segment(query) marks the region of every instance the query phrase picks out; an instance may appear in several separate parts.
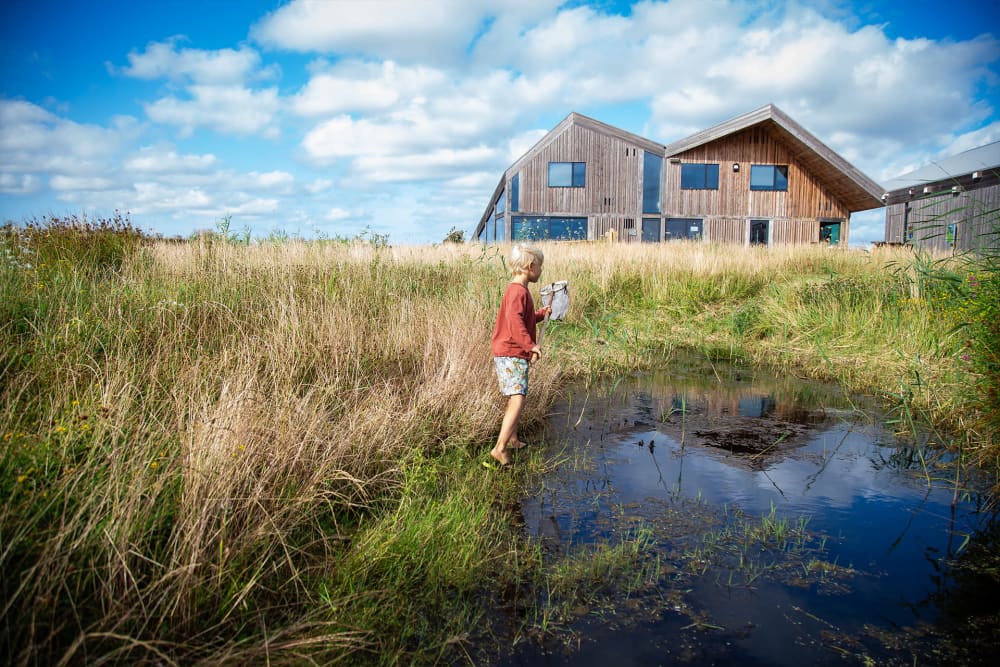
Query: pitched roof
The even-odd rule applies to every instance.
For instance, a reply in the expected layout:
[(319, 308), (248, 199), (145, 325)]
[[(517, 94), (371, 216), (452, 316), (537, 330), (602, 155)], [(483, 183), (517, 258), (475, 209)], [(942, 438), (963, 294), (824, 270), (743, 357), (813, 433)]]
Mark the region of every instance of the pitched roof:
[(584, 127), (605, 135), (612, 136), (652, 152), (662, 155), (664, 145), (576, 112), (571, 112), (559, 123), (510, 166), (506, 171), (517, 170), (523, 163), (528, 161), (560, 136), (564, 131), (573, 126)]
[(791, 152), (795, 158), (807, 171), (816, 176), (831, 193), (846, 204), (852, 212), (881, 207), (883, 188), (772, 104), (761, 107), (665, 146), (665, 157), (671, 157), (697, 147), (759, 125), (766, 125)]
[(996, 141), (939, 160), (933, 161), (915, 170), (890, 179), (884, 183), (886, 190), (890, 192), (950, 179), (966, 175), (976, 171), (1000, 168), (1000, 141)]

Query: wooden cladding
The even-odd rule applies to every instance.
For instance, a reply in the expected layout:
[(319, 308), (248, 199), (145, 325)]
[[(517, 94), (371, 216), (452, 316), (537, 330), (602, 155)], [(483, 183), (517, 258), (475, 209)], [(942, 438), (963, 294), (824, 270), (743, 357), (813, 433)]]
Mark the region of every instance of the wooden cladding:
[(1000, 242), (994, 228), (1000, 208), (1000, 184), (970, 191), (961, 191), (954, 194), (947, 192), (887, 206), (886, 212), (885, 241), (892, 243), (912, 243), (923, 248), (946, 252), (953, 250), (963, 251), (985, 247), (997, 247)]
[[(664, 170), (665, 214), (676, 217), (723, 217), (811, 219), (814, 223), (819, 217), (848, 219), (850, 211), (833, 197), (819, 182), (806, 171), (787, 147), (775, 138), (765, 126), (756, 126), (687, 151), (678, 156), (682, 163), (704, 163), (719, 164), (719, 190), (681, 190), (681, 164), (668, 161)], [(755, 164), (788, 165), (788, 191), (750, 191), (750, 167)], [(739, 171), (732, 171), (734, 163), (739, 165)]]
[(704, 220), (704, 240), (719, 243), (730, 243), (747, 244), (749, 237), (749, 230), (748, 221), (743, 218), (710, 218)]
[[(836, 238), (846, 246), (851, 212), (879, 202), (879, 187), (771, 105), (668, 146), (664, 146), (573, 112), (507, 170), (474, 234), (481, 239), (497, 197), (516, 175), (519, 180), (518, 215), (543, 218), (587, 217), (587, 239), (615, 238), (620, 242), (654, 241), (655, 225), (641, 223), (644, 218), (659, 219), (659, 240), (677, 238), (678, 229), (664, 230), (675, 220), (697, 221), (698, 231), (683, 234), (714, 242), (750, 243), (751, 220), (767, 220), (768, 243), (814, 243), (820, 241), (821, 221), (839, 221)], [(582, 187), (575, 172), (569, 187), (549, 187), (550, 163), (580, 163), (586, 171)], [(755, 165), (783, 166), (775, 186), (788, 185), (785, 190), (750, 190), (751, 173)], [(718, 164), (717, 188), (714, 168), (701, 183), (703, 189), (681, 189), (684, 164)], [(660, 183), (659, 211), (642, 210), (655, 207), (657, 175)], [(506, 239), (511, 235), (510, 212), (506, 216)], [(657, 171), (644, 176), (644, 169), (658, 167)]]
[(598, 214), (589, 216), (590, 240), (615, 240), (628, 243), (637, 243), (641, 241), (641, 234), (640, 230), (641, 220), (633, 216), (627, 216), (611, 214)]
[[(641, 203), (641, 185), (643, 150), (623, 140), (574, 124), (550, 142), (520, 168), (520, 210), (545, 215), (579, 215), (581, 211), (593, 215), (603, 213), (638, 213)], [(583, 188), (548, 188), (548, 162), (586, 162), (586, 180)]]

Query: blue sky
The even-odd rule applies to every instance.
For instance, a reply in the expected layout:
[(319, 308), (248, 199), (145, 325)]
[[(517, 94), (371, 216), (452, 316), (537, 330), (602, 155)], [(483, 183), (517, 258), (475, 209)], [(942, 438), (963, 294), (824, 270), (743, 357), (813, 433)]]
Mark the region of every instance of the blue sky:
[[(100, 217), (122, 209), (139, 227), (169, 236), (211, 228), (228, 215), (234, 228), (263, 236), (274, 233), (352, 237), (367, 229), (398, 243), (438, 242), (454, 227), (469, 232), (478, 220), (502, 171), (572, 110), (666, 144), (771, 102), (879, 183), (960, 151), (1000, 139), (1000, 4), (996, 0), (811, 2), (708, 0), (622, 2), (569, 0), (197, 0), (5, 0), (0, 11), (0, 220), (83, 213)], [(852, 244), (882, 240), (883, 210), (852, 216)]]

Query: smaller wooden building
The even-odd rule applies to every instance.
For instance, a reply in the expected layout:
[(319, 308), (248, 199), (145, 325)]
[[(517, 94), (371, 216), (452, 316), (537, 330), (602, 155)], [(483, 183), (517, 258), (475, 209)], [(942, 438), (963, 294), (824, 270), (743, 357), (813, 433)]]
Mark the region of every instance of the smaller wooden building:
[(773, 105), (768, 105), (671, 144), (665, 145), (572, 112), (503, 173), (471, 238), (485, 243), (534, 239), (592, 240), (611, 239), (626, 242), (658, 242), (676, 240), (701, 240), (741, 244), (827, 243), (847, 245), (851, 212), (881, 207), (882, 188)]
[(932, 163), (888, 181), (883, 196), (886, 204), (885, 241), (891, 244), (905, 244), (939, 252), (960, 252), (985, 248), (1000, 249), (1000, 142), (993, 142)]

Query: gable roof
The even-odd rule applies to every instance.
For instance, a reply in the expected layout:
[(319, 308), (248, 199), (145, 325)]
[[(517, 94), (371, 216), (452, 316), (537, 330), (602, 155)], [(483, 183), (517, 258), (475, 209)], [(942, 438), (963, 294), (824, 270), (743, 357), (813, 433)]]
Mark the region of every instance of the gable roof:
[(560, 136), (568, 129), (573, 126), (580, 126), (605, 135), (614, 137), (659, 155), (663, 155), (664, 145), (576, 112), (571, 112), (558, 124), (535, 144), (522, 156), (509, 167), (507, 171), (516, 170), (524, 163), (531, 159)]
[(813, 175), (853, 212), (881, 207), (883, 203), (880, 198), (884, 189), (771, 103), (760, 108), (734, 118), (665, 146), (665, 157), (672, 157), (689, 150), (756, 126), (764, 125), (787, 147), (798, 162)]
[(977, 171), (1000, 168), (1000, 141), (995, 141), (939, 160), (933, 161), (913, 171), (901, 175), (889, 180), (884, 183), (886, 190), (890, 192), (964, 176)]

